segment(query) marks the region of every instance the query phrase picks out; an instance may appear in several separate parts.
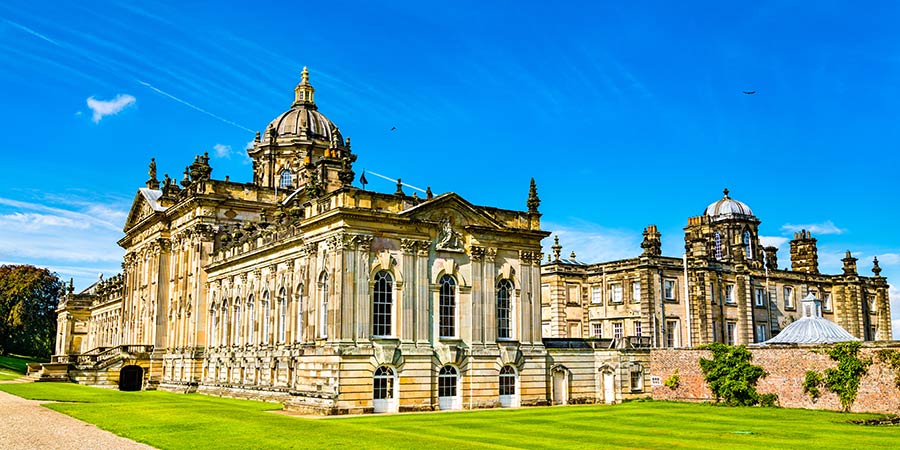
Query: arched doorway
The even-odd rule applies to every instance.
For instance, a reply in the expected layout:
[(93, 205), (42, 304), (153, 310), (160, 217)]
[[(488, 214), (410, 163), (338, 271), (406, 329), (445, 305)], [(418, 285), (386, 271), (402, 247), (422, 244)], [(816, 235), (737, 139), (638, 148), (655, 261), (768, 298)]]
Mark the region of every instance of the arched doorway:
[(456, 368), (448, 365), (441, 368), (438, 377), (439, 405), (439, 410), (456, 410), (461, 409), (462, 404), (459, 389), (459, 375)]
[(124, 366), (120, 371), (119, 382), (119, 391), (140, 391), (142, 387), (144, 371), (142, 367), (135, 365)]
[(501, 368), (499, 375), (499, 395), (501, 407), (516, 407), (520, 406), (520, 402), (518, 392), (518, 372), (513, 366), (507, 365)]
[(399, 410), (397, 390), (398, 384), (396, 381), (396, 375), (393, 369), (387, 366), (380, 366), (375, 370), (373, 378), (373, 391), (374, 413), (393, 413)]
[(603, 399), (605, 404), (611, 404), (615, 403), (616, 399), (615, 378), (613, 370), (609, 368), (607, 368), (601, 372), (601, 376), (603, 389), (604, 398)]
[(568, 379), (568, 370), (565, 368), (560, 366), (553, 369), (551, 373), (552, 385), (552, 405), (564, 405), (568, 403), (569, 384)]

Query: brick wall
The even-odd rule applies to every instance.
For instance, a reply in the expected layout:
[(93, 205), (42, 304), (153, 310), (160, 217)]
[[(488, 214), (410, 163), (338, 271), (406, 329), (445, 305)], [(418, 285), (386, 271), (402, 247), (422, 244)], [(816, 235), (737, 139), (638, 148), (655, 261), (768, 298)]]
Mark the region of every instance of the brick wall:
[[(807, 369), (822, 372), (825, 368), (835, 367), (836, 363), (828, 355), (818, 351), (826, 347), (818, 346), (780, 347), (751, 348), (753, 364), (762, 367), (769, 374), (758, 382), (757, 389), (760, 393), (777, 393), (781, 407), (841, 410), (838, 396), (823, 388), (821, 397), (814, 403), (804, 391), (802, 386)], [(680, 385), (674, 390), (664, 385), (652, 385), (652, 397), (658, 400), (706, 401), (714, 399), (706, 385), (698, 362), (701, 357), (710, 357), (710, 352), (703, 350), (653, 349), (650, 356), (653, 376), (658, 376), (662, 382), (670, 378), (677, 368)], [(859, 353), (860, 358), (873, 358), (873, 364), (869, 366), (867, 374), (862, 377), (857, 397), (851, 410), (857, 412), (900, 413), (900, 389), (896, 388), (894, 371), (874, 358), (875, 351), (885, 348), (900, 351), (900, 342), (885, 343), (866, 343)]]

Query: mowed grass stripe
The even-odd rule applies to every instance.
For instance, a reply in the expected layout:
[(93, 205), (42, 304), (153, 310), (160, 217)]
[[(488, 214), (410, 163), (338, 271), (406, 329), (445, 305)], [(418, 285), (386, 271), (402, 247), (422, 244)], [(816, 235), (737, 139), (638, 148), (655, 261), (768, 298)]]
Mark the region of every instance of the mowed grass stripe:
[[(84, 403), (54, 403), (47, 406), (116, 433), (161, 448), (351, 448), (358, 449), (399, 448), (559, 448), (575, 446), (586, 448), (765, 448), (900, 448), (898, 433), (888, 428), (862, 427), (846, 423), (849, 418), (870, 416), (817, 411), (764, 408), (730, 408), (671, 402), (634, 402), (626, 404), (390, 415), (313, 419), (272, 414), (281, 405), (192, 394), (185, 395), (160, 392), (121, 392), (68, 384), (33, 384), (3, 385), (0, 389), (29, 398)], [(749, 431), (755, 434), (734, 434)]]

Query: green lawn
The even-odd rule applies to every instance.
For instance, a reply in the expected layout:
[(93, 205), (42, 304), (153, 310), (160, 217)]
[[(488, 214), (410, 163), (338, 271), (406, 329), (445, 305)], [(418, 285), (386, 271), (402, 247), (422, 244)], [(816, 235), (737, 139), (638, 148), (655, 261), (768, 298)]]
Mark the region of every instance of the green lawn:
[(28, 363), (39, 362), (39, 361), (31, 358), (14, 355), (9, 355), (5, 356), (0, 356), (0, 381), (5, 380), (12, 380), (20, 377), (26, 373)]
[(768, 408), (730, 408), (707, 405), (666, 402), (635, 402), (612, 406), (581, 406), (345, 417), (318, 419), (290, 417), (269, 412), (281, 408), (276, 404), (226, 399), (193, 394), (186, 395), (161, 392), (124, 392), (60, 383), (0, 385), (2, 390), (27, 398), (62, 401), (45, 406), (98, 425), (117, 434), (161, 448), (355, 448), (442, 448), (602, 448), (606, 447), (719, 449), (760, 448), (818, 448), (851, 449), (900, 448), (900, 432), (892, 427), (865, 427), (848, 423), (849, 419), (871, 416), (818, 411)]

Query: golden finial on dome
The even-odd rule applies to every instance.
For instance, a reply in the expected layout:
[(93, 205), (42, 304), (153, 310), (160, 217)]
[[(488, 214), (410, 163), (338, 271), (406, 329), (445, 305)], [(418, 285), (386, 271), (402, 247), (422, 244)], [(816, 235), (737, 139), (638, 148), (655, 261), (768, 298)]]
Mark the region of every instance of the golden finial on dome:
[(303, 103), (308, 104), (314, 104), (314, 94), (315, 90), (309, 82), (309, 73), (308, 68), (304, 65), (301, 75), (301, 81), (295, 88), (295, 105)]

